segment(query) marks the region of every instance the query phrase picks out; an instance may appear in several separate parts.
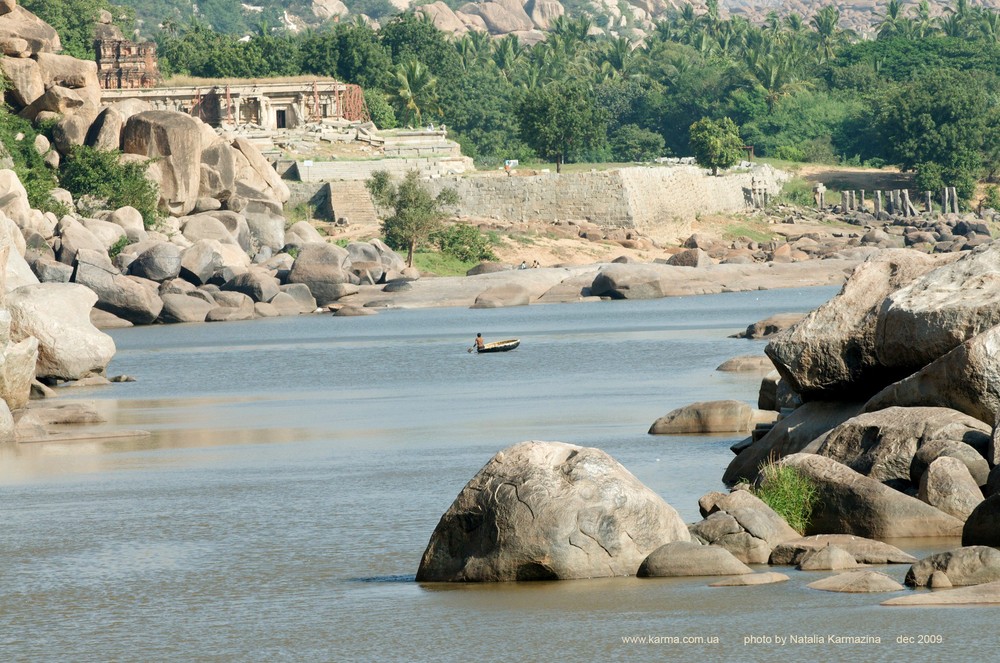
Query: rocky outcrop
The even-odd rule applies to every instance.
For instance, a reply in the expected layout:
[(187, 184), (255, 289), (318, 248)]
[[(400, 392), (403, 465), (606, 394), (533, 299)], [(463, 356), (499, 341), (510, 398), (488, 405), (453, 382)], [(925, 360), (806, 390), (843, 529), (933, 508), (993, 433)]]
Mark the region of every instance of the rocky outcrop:
[(156, 160), (148, 169), (159, 186), (160, 205), (177, 217), (191, 212), (198, 197), (200, 184), (200, 169), (202, 145), (200, 132), (197, 122), (190, 116), (176, 112), (151, 110), (132, 115), (125, 124), (122, 134), (122, 152), (152, 158)]
[(877, 349), (880, 311), (887, 296), (939, 265), (945, 258), (924, 255), (913, 251), (898, 250), (883, 252), (859, 265), (836, 297), (809, 314), (787, 333), (769, 343), (765, 350), (782, 376), (795, 391), (814, 399), (825, 397), (844, 398), (857, 398), (866, 392), (870, 394), (908, 374), (907, 370), (881, 362)]
[(669, 542), (690, 540), (687, 530), (675, 510), (645, 486), (603, 451), (557, 442), (523, 442), (498, 452), (461, 491), (439, 522), (422, 557), (416, 577), (418, 581), (485, 581), (544, 580), (633, 575), (650, 552)]
[(918, 498), (964, 522), (983, 500), (983, 493), (965, 465), (958, 459), (947, 457), (939, 457), (930, 464), (920, 481)]
[(884, 410), (859, 415), (848, 420), (831, 431), (817, 451), (818, 454), (835, 460), (868, 477), (902, 488), (911, 483), (911, 467), (918, 449), (928, 444), (945, 441), (961, 444), (974, 441), (984, 449), (990, 438), (990, 427), (969, 416), (948, 408), (926, 407), (891, 407)]
[(798, 566), (800, 570), (809, 571), (818, 571), (841, 570), (855, 568), (858, 564), (853, 555), (847, 551), (831, 544), (819, 549), (804, 552)]
[(301, 283), (307, 285), (320, 307), (333, 302), (352, 291), (348, 286), (352, 285), (350, 277), (345, 268), (348, 260), (346, 249), (330, 244), (309, 243), (302, 246), (288, 275), (287, 283)]
[(761, 465), (769, 460), (775, 460), (787, 455), (797, 453), (805, 449), (815, 440), (838, 425), (856, 415), (860, 409), (860, 405), (855, 403), (831, 402), (817, 402), (808, 403), (796, 409), (788, 416), (778, 421), (768, 433), (739, 453), (726, 469), (722, 479), (727, 483), (731, 483), (756, 476)]
[(991, 426), (1000, 412), (1000, 327), (993, 327), (962, 343), (909, 377), (888, 386), (869, 400), (865, 407), (865, 411), (874, 411), (894, 405), (907, 406), (936, 406), (952, 408), (969, 415)]
[(852, 534), (869, 538), (939, 537), (958, 536), (962, 531), (963, 522), (927, 504), (858, 473), (831, 459), (814, 454), (800, 453), (782, 458), (780, 464), (794, 468), (813, 482), (818, 491), (807, 534)]

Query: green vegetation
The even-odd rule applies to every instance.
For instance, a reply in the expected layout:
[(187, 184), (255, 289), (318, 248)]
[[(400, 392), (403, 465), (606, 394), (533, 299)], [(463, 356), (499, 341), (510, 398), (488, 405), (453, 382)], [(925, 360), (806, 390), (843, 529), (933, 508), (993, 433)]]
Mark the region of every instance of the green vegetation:
[(738, 129), (731, 119), (724, 117), (716, 122), (708, 118), (704, 118), (692, 124), (689, 131), (691, 144), (697, 163), (701, 166), (712, 170), (713, 175), (718, 175), (719, 168), (727, 168), (737, 163), (743, 154), (743, 143), (740, 137)]
[(4, 107), (0, 107), (0, 153), (9, 156), (13, 163), (13, 169), (26, 190), (31, 206), (45, 211), (64, 212), (61, 205), (52, 199), (50, 193), (56, 185), (55, 173), (46, 164), (33, 145), (37, 134), (29, 122), (11, 113)]
[(129, 240), (127, 236), (122, 236), (109, 248), (108, 253), (109, 257), (113, 259), (118, 256), (125, 247), (129, 245)]
[(476, 265), (479, 261), (464, 261), (454, 256), (436, 251), (419, 250), (415, 252), (413, 258), (413, 265), (424, 275), (432, 274), (438, 276), (464, 276), (468, 270)]
[(723, 234), (724, 238), (729, 239), (746, 238), (759, 243), (765, 243), (774, 239), (775, 235), (752, 225), (744, 223), (745, 224), (733, 224), (727, 225)]
[(497, 259), (491, 248), (492, 240), (489, 236), (482, 233), (479, 228), (468, 224), (458, 223), (433, 231), (429, 238), (438, 248), (443, 253), (449, 255), (463, 262), (474, 263), (482, 261), (492, 261)]
[[(756, 156), (815, 162), (897, 166), (915, 173), (919, 188), (955, 185), (964, 199), (971, 202), (975, 182), (1000, 178), (1000, 95), (995, 95), (1000, 69), (1000, 11), (957, 0), (953, 12), (933, 19), (924, 4), (905, 6), (891, 0), (867, 33), (878, 36), (868, 41), (841, 27), (838, 8), (825, 5), (810, 16), (770, 14), (763, 24), (753, 24), (738, 16), (723, 20), (714, 1), (703, 12), (690, 5), (666, 13), (638, 47), (622, 36), (591, 35), (593, 26), (608, 26), (607, 16), (588, 18), (583, 1), (569, 0), (544, 41), (528, 47), (513, 35), (496, 40), (475, 31), (454, 40), (411, 11), (393, 17), (385, 0), (351, 0), (350, 7), (383, 15), (379, 30), (355, 20), (332, 22), (293, 34), (280, 25), (281, 4), (304, 12), (308, 0), (261, 0), (262, 12), (252, 13), (235, 0), (199, 0), (197, 17), (181, 0), (121, 0), (133, 8), (157, 43), (163, 72), (213, 78), (303, 75), (328, 76), (363, 86), (371, 115), (381, 127), (446, 123), (449, 133), (480, 165), (495, 166), (507, 159), (568, 163), (648, 160), (658, 156), (689, 156), (703, 146), (689, 129), (731, 120), (743, 145), (753, 145)], [(27, 0), (24, 4), (63, 31), (66, 44), (87, 44), (73, 31), (91, 29), (92, 16), (108, 0)]]
[(107, 201), (109, 208), (132, 206), (142, 214), (146, 228), (153, 228), (159, 220), (157, 205), (159, 196), (155, 186), (145, 176), (146, 165), (137, 163), (120, 163), (118, 151), (100, 151), (84, 146), (75, 146), (60, 168), (60, 184), (76, 197), (87, 195)]
[(387, 244), (395, 250), (407, 249), (407, 265), (412, 267), (415, 248), (427, 241), (433, 232), (439, 228), (445, 215), (443, 207), (457, 203), (457, 194), (453, 189), (444, 188), (436, 197), (432, 196), (426, 184), (422, 182), (418, 171), (412, 169), (397, 186), (387, 171), (375, 171), (366, 184), (376, 204), (392, 210), (392, 214), (382, 221), (381, 229)]
[(761, 481), (754, 491), (756, 495), (786, 520), (791, 527), (802, 534), (806, 532), (817, 496), (815, 484), (808, 478), (792, 467), (771, 462), (761, 467)]

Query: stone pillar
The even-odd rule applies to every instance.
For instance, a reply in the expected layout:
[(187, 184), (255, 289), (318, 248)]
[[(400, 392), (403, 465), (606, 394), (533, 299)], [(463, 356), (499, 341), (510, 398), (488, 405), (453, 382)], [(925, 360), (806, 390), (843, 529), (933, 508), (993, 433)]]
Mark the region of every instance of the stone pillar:
[(822, 210), (825, 206), (825, 194), (826, 188), (822, 183), (818, 183), (813, 187), (814, 199), (817, 206), (817, 209)]
[(866, 193), (864, 189), (861, 189), (859, 199), (859, 211), (865, 212), (867, 211), (866, 200)]
[(883, 193), (880, 189), (875, 191), (874, 206), (874, 214), (877, 215), (882, 212), (882, 199)]
[(957, 214), (959, 211), (959, 205), (957, 197), (957, 192), (955, 187), (949, 187), (949, 197), (951, 204), (951, 211)]
[(943, 214), (948, 214), (950, 206), (949, 203), (949, 189), (946, 187), (942, 189), (941, 196), (941, 206)]
[(932, 213), (932, 193), (929, 191), (924, 191), (924, 212), (928, 214)]

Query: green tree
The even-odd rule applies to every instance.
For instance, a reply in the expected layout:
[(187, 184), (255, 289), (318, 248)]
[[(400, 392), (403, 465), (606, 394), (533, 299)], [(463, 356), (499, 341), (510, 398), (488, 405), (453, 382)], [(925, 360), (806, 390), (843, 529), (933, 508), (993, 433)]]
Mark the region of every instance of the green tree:
[(633, 124), (627, 124), (622, 126), (610, 136), (610, 146), (613, 159), (620, 162), (628, 162), (649, 161), (658, 157), (663, 156), (665, 143), (663, 137), (657, 133)]
[(743, 142), (740, 137), (738, 128), (727, 116), (716, 122), (708, 118), (704, 118), (693, 124), (689, 129), (691, 147), (698, 164), (705, 168), (711, 168), (713, 175), (718, 175), (719, 168), (727, 168), (738, 162), (742, 155)]
[(393, 210), (391, 215), (382, 220), (381, 229), (387, 245), (397, 250), (407, 249), (407, 266), (412, 266), (415, 247), (427, 241), (431, 234), (439, 228), (445, 216), (443, 207), (458, 203), (458, 195), (453, 189), (445, 188), (435, 197), (421, 180), (418, 171), (412, 170), (407, 173), (402, 182), (396, 185), (387, 171), (375, 171), (366, 184), (374, 200), (380, 207)]
[(100, 10), (110, 11), (115, 23), (129, 36), (135, 23), (135, 13), (131, 8), (114, 6), (107, 0), (19, 0), (18, 4), (51, 25), (58, 32), (64, 53), (82, 59), (94, 60), (95, 56), (94, 44), (95, 28)]
[(581, 85), (569, 82), (551, 84), (527, 93), (517, 109), (522, 139), (543, 158), (556, 161), (557, 172), (561, 172), (562, 164), (576, 154), (603, 146), (606, 139), (607, 116), (603, 109), (596, 106), (590, 93)]

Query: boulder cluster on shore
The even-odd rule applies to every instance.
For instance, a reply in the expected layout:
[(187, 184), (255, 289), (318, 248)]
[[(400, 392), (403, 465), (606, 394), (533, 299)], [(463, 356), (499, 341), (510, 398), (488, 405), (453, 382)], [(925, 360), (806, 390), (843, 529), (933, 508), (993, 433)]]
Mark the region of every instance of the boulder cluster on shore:
[[(774, 409), (774, 421), (734, 448), (737, 454), (722, 477), (735, 488), (729, 493), (709, 492), (698, 501), (703, 520), (678, 529), (675, 510), (647, 499), (646, 488), (601, 451), (552, 442), (525, 442), (499, 452), (461, 492), (432, 535), (416, 577), (422, 581), (481, 581), (608, 576), (739, 576), (725, 585), (782, 580), (781, 575), (758, 578), (746, 564), (797, 565), (802, 569), (846, 572), (808, 585), (815, 589), (856, 592), (900, 592), (904, 587), (885, 575), (856, 568), (861, 565), (911, 563), (906, 585), (937, 588), (977, 586), (976, 590), (904, 596), (885, 601), (887, 605), (1000, 603), (1000, 475), (1000, 426), (1000, 317), (1000, 243), (987, 243), (959, 253), (928, 254), (898, 249), (884, 251), (857, 266), (837, 296), (771, 338), (765, 353), (778, 374), (764, 379), (759, 406)], [(766, 466), (789, 467), (808, 479), (816, 492), (812, 515), (800, 533), (753, 493)], [(747, 405), (723, 400), (681, 408), (655, 423), (651, 433), (745, 430), (756, 417)], [(919, 560), (880, 541), (904, 538), (953, 540), (960, 537), (963, 546)]]

